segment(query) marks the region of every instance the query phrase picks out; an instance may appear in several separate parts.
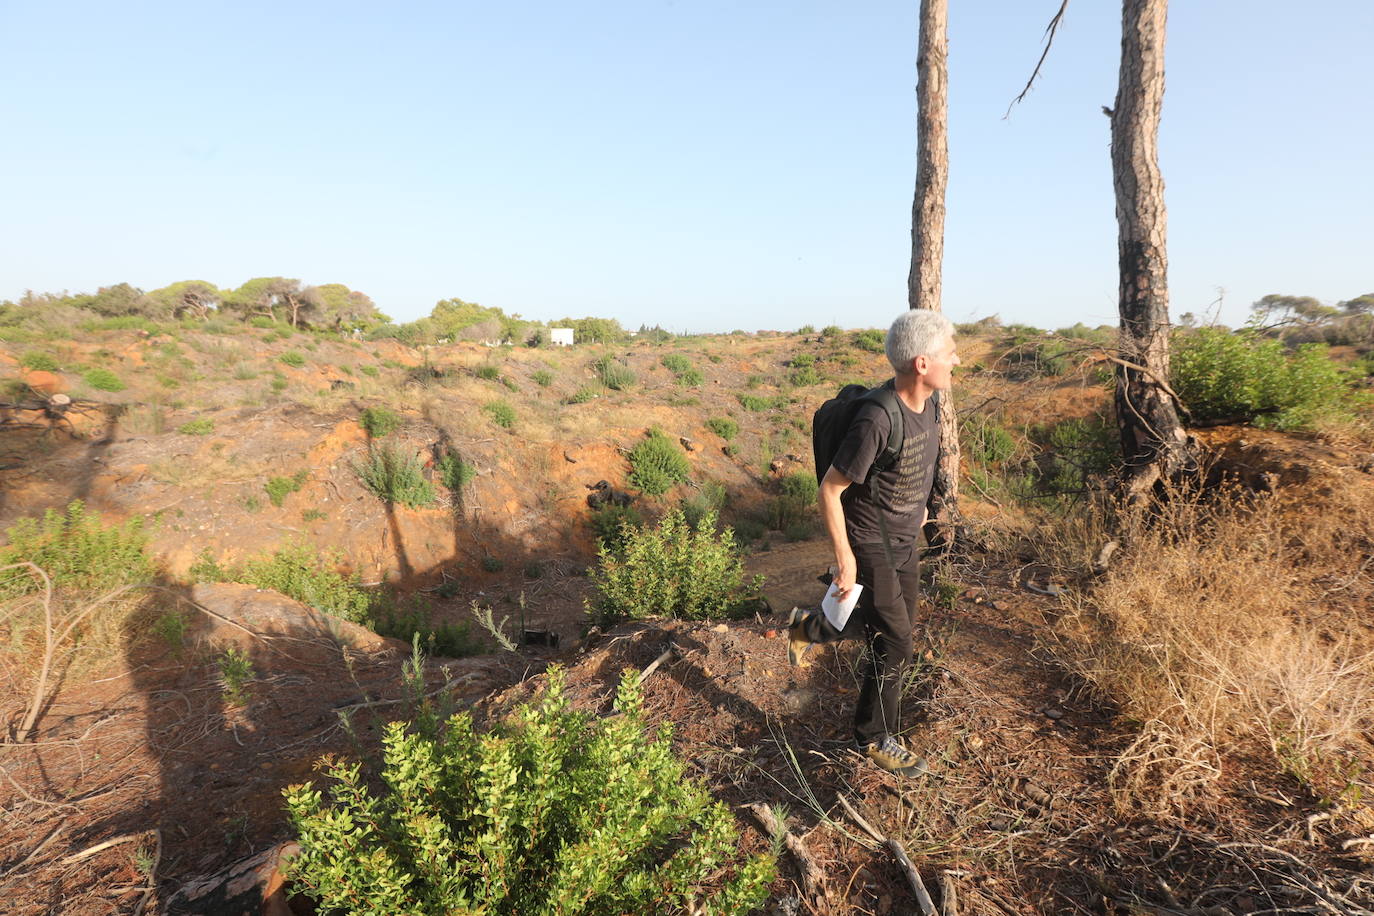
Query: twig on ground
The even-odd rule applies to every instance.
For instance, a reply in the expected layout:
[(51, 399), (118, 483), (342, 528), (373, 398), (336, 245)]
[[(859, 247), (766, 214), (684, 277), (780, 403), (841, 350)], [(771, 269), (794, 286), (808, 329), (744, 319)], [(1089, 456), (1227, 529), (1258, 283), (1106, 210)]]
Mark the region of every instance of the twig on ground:
[(42, 841), (21, 860), (0, 875), (0, 881), (6, 880), (33, 859), (65, 828), (67, 822), (64, 818)]
[(965, 873), (955, 870), (946, 869), (941, 871), (939, 882), (941, 893), (941, 916), (958, 916), (958, 901), (956, 879)]
[(645, 668), (638, 677), (636, 684), (642, 686), (645, 682), (663, 662), (676, 655), (678, 650), (671, 644)]
[(921, 916), (937, 916), (937, 911), (921, 878), (898, 840), (880, 834), (855, 808), (842, 793), (837, 796), (841, 805), (854, 822), (877, 842), (885, 846), (897, 861), (916, 897)]
[(154, 828), (156, 842), (154, 854), (147, 877), (147, 887), (139, 903), (133, 912), (133, 916), (141, 916), (150, 901), (157, 888), (157, 872), (162, 853), (163, 843), (161, 830)]
[(82, 860), (114, 846), (129, 842), (138, 840), (142, 834), (126, 834), (104, 841), (79, 852), (68, 856), (62, 859), (62, 864), (70, 864)]

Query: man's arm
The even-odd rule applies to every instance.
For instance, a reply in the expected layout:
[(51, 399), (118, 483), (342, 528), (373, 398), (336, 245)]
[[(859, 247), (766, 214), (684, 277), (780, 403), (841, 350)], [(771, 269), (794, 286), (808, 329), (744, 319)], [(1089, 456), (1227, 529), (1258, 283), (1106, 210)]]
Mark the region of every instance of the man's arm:
[(837, 572), (834, 578), (838, 598), (843, 600), (856, 581), (857, 565), (846, 531), (841, 494), (854, 482), (831, 465), (821, 483), (819, 490), (819, 502), (822, 519), (835, 554)]

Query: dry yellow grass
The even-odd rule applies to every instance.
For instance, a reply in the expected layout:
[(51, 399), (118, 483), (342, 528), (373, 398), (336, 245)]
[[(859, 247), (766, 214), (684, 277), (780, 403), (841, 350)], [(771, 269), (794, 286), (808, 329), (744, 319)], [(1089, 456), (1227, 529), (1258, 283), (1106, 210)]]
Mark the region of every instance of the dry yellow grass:
[(1304, 506), (1300, 514), (1275, 498), (1238, 494), (1177, 494), (1154, 518), (1134, 520), (1126, 536), (1127, 552), (1094, 587), (1070, 598), (1068, 611), (1048, 628), (1041, 646), (1059, 663), (1140, 725), (1138, 737), (1118, 760), (1111, 777), (1122, 804), (1170, 807), (1194, 795), (1220, 773), (1219, 756), (1231, 744), (1267, 749), (1277, 765), (1317, 793), (1341, 790), (1337, 783), (1359, 760), (1374, 765), (1367, 733), (1374, 721), (1374, 656), (1353, 613), (1344, 613), (1330, 600), (1336, 591), (1363, 591), (1366, 601), (1374, 581), (1358, 572), (1357, 542), (1374, 543), (1374, 512), (1367, 486), (1364, 493), (1346, 493), (1344, 500)]

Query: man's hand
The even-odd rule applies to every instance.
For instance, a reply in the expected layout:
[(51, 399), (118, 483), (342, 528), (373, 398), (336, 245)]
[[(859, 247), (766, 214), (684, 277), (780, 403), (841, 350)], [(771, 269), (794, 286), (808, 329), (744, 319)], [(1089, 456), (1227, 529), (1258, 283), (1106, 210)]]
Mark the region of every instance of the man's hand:
[(857, 574), (857, 563), (853, 551), (846, 548), (843, 555), (837, 556), (838, 566), (832, 581), (836, 591), (836, 598), (841, 601), (845, 600), (855, 583)]

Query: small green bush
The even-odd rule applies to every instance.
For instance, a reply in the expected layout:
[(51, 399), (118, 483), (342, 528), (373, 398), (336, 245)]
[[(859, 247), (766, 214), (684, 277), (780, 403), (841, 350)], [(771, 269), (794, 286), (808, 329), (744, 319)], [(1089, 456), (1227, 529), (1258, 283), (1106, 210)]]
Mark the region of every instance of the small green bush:
[(373, 597), (359, 585), (357, 577), (346, 577), (335, 570), (336, 556), (321, 557), (319, 551), (302, 543), (293, 543), (280, 548), (271, 555), (252, 558), (237, 567), (223, 567), (205, 550), (188, 572), (196, 582), (238, 582), (276, 591), (324, 613), (365, 625), (369, 623), (373, 604)]
[(185, 435), (208, 435), (214, 431), (214, 420), (207, 418), (200, 418), (198, 419), (189, 421), (178, 428), (178, 432)]
[(126, 386), (118, 376), (110, 370), (105, 368), (92, 368), (83, 374), (84, 381), (92, 388), (103, 391), (114, 392), (125, 390)]
[(515, 410), (509, 403), (502, 400), (496, 400), (483, 405), (483, 410), (488, 413), (494, 423), (503, 428), (509, 429), (514, 426), (516, 418)]
[(613, 390), (624, 390), (633, 385), (636, 380), (634, 373), (626, 366), (607, 354), (594, 362), (593, 368), (602, 384)]
[(843, 329), (838, 326), (830, 325), (823, 328), (820, 335), (825, 338), (835, 338), (843, 333)]
[(271, 477), (265, 484), (264, 488), (272, 505), (279, 508), (283, 505), (284, 499), (291, 493), (299, 491), (308, 478), (308, 470), (300, 470), (295, 475)]
[(360, 414), (358, 420), (359, 424), (370, 438), (377, 439), (385, 437), (400, 427), (403, 421), (400, 415), (385, 407), (366, 407)]
[(679, 386), (686, 387), (701, 387), (704, 383), (704, 376), (702, 372), (695, 368), (690, 368), (676, 375), (676, 382)]
[(490, 573), (494, 573), (504, 571), (505, 567), (505, 561), (497, 556), (488, 554), (483, 557), (481, 563), (483, 570)]
[(984, 465), (999, 464), (1011, 458), (1017, 451), (1016, 441), (1008, 430), (993, 419), (982, 415), (974, 415), (966, 418), (959, 425), (961, 451), (969, 460)]
[(423, 466), (416, 454), (387, 443), (369, 449), (367, 456), (363, 461), (355, 463), (352, 467), (362, 483), (377, 497), (390, 504), (400, 504), (412, 508), (429, 506), (435, 502), (436, 496), (432, 483), (425, 479)]
[(690, 473), (690, 465), (678, 444), (656, 428), (651, 430), (649, 436), (634, 447), (628, 457), (631, 469), (628, 481), (649, 496), (659, 496), (674, 486), (687, 480)]
[(600, 393), (597, 387), (589, 386), (583, 386), (567, 399), (565, 403), (572, 404), (579, 404), (586, 403), (597, 398)]
[(60, 367), (58, 361), (50, 355), (42, 352), (30, 351), (22, 355), (19, 362), (22, 367), (34, 370), (56, 372)]
[(810, 518), (817, 501), (818, 483), (814, 474), (805, 472), (793, 472), (780, 481), (780, 494), (769, 502), (767, 507), (769, 528), (785, 532), (803, 525), (807, 532), (800, 538), (788, 538), (792, 540), (803, 539), (810, 536)]
[(726, 504), (727, 494), (723, 485), (715, 481), (702, 482), (696, 493), (682, 499), (681, 508), (688, 526), (696, 526), (709, 512), (719, 514)]
[(547, 387), (553, 382), (554, 376), (549, 370), (538, 370), (533, 374), (532, 378), (535, 383), (541, 387)]
[(220, 672), (223, 695), (230, 705), (240, 705), (248, 698), (245, 689), (256, 677), (256, 671), (250, 657), (236, 646), (229, 646), (216, 660)]
[(279, 356), (279, 361), (286, 365), (296, 368), (302, 368), (305, 364), (305, 359), (303, 355), (296, 351), (287, 351)]
[(823, 380), (814, 367), (806, 366), (792, 371), (789, 376), (789, 380), (794, 386), (801, 387), (807, 387), (820, 384)]
[(885, 345), (885, 332), (877, 329), (865, 329), (854, 333), (851, 339), (853, 345), (859, 349), (876, 353), (884, 353)]
[(739, 428), (738, 423), (734, 420), (728, 417), (715, 417), (708, 419), (705, 423), (706, 427), (726, 441), (733, 439), (738, 434)]
[(479, 378), (486, 380), (497, 380), (501, 377), (499, 367), (492, 365), (481, 365), (475, 371), (475, 375)]
[(747, 590), (743, 584), (743, 565), (730, 527), (718, 532), (716, 512), (707, 512), (694, 526), (688, 525), (681, 509), (671, 509), (656, 527), (627, 531), (621, 551), (614, 551), (603, 544), (591, 578), (598, 591), (598, 601), (587, 609), (605, 624), (624, 618), (640, 619), (658, 615), (696, 619), (719, 617), (747, 601), (758, 591), (759, 579)]
[(450, 622), (434, 622), (430, 607), (424, 600), (417, 597), (400, 603), (388, 600), (379, 600), (375, 602), (368, 625), (378, 634), (423, 646), (426, 654), (454, 658), (460, 658), (483, 653), (488, 648), (485, 642), (466, 621)]
[(801, 353), (792, 357), (789, 362), (790, 367), (798, 369), (815, 366), (816, 362), (816, 358), (814, 354), (808, 353)]
[(464, 461), (458, 453), (450, 450), (441, 457), (438, 463), (438, 467), (441, 481), (447, 489), (453, 492), (460, 490), (474, 479), (476, 475), (476, 468)]
[[(147, 535), (145, 519), (137, 515), (121, 524), (104, 526), (98, 517), (88, 514), (83, 501), (73, 500), (63, 512), (49, 508), (41, 518), (23, 517), (5, 532), (9, 544), (0, 549), (0, 566), (29, 561), (43, 569), (57, 588), (99, 592), (152, 578), (155, 569), (146, 553)], [(0, 597), (9, 597), (41, 590), (42, 584), (26, 569), (0, 571)]]
[(679, 353), (670, 353), (662, 357), (661, 362), (663, 366), (667, 368), (676, 375), (680, 374), (687, 371), (692, 368), (692, 363), (688, 357)]
[(380, 371), (377, 366), (369, 365), (362, 365), (358, 366), (358, 371), (372, 378), (379, 377)]
[(789, 402), (785, 395), (779, 395), (771, 397), (764, 397), (746, 394), (737, 394), (737, 399), (743, 408), (752, 412), (763, 412), (768, 410), (785, 408)]
[(798, 330), (797, 333), (803, 335), (815, 334), (815, 330), (814, 326), (810, 324), (802, 325)]
[(741, 915), (763, 904), (775, 873), (776, 853), (748, 858), (739, 853), (740, 836), (728, 808), (713, 799), (673, 755), (669, 729), (647, 730), (635, 673), (627, 670), (616, 693), (619, 716), (600, 718), (568, 708), (563, 671), (551, 669), (544, 694), (480, 734), (468, 712), (441, 722), (431, 706), (421, 706), (413, 722), (392, 722), (385, 727), (380, 780), (365, 775), (361, 765), (326, 757), (320, 768), (333, 782), (328, 797), (310, 783), (285, 789), (286, 806), (302, 850), (288, 866), (294, 886), (317, 901), (322, 912), (380, 916), (392, 914), (612, 914), (682, 912)]
[(270, 383), (270, 387), (273, 392), (279, 393), (285, 390), (289, 385), (288, 381), (284, 376), (274, 373), (274, 377)]
[(597, 538), (599, 545), (615, 552), (619, 552), (630, 535), (629, 532), (637, 530), (643, 526), (643, 517), (639, 510), (632, 505), (624, 506), (611, 503), (607, 503), (592, 512), (589, 517), (589, 524)]

